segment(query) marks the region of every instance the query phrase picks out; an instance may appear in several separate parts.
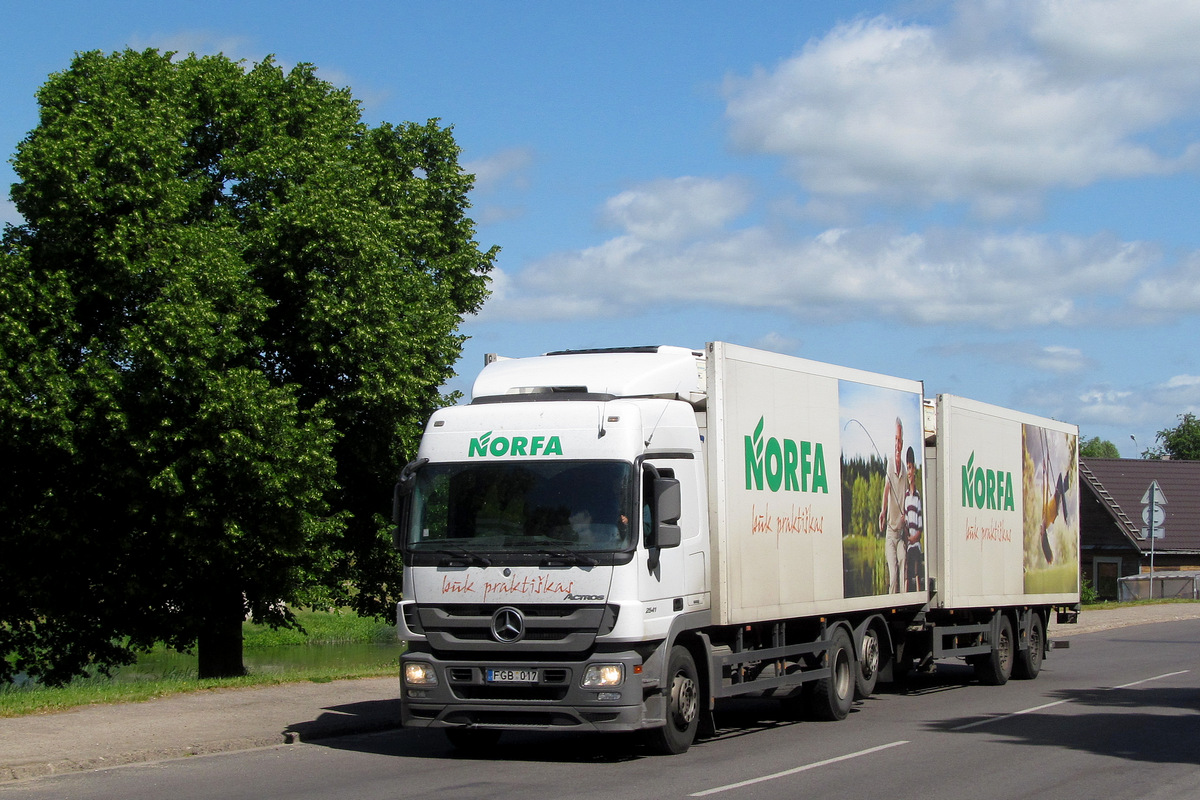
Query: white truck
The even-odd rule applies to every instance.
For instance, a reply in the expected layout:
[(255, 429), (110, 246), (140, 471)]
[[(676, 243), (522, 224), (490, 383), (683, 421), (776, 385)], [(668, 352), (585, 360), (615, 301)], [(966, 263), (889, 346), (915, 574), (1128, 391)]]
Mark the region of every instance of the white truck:
[(436, 411), (396, 489), (396, 536), (406, 564), (397, 626), (408, 647), (401, 661), (402, 724), (441, 728), (461, 748), (486, 748), (505, 730), (645, 731), (657, 751), (680, 754), (713, 725), (712, 710), (721, 699), (739, 695), (778, 696), (788, 712), (839, 720), (877, 685), (941, 658), (966, 658), (986, 684), (1036, 676), (1049, 649), (1049, 621), (1074, 622), (1079, 602), (1079, 489), (1077, 427), (948, 395), (925, 401), (922, 383), (716, 342), (701, 351), (672, 347), (567, 351), (520, 359), (491, 359), (474, 384), (471, 403)]

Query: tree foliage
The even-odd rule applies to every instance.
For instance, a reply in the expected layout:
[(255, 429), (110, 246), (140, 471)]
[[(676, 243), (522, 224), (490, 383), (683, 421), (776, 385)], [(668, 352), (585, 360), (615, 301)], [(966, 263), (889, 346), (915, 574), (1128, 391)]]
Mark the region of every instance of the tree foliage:
[(1200, 460), (1200, 420), (1192, 411), (1179, 415), (1179, 424), (1174, 427), (1161, 430), (1156, 435), (1156, 445), (1146, 450), (1145, 457), (1151, 459)]
[(0, 434), (3, 440), (5, 557), (0, 565), (0, 681), (21, 670), (55, 684), (87, 669), (127, 662), (135, 649), (159, 640), (184, 649), (199, 641), (202, 674), (240, 672), (240, 623), (246, 613), (274, 625), (294, 624), (286, 603), (348, 604), (364, 614), (390, 614), (399, 589), (399, 563), (386, 534), (391, 482), (415, 446), (427, 414), (454, 399), (440, 393), (461, 350), (460, 319), (481, 307), (496, 248), (481, 252), (466, 214), (473, 178), (460, 170), (453, 133), (437, 123), (366, 126), (351, 93), (319, 80), (309, 64), (285, 72), (270, 59), (249, 67), (226, 58), (129, 51), (81, 54), (39, 90), (40, 123), (18, 147), (11, 197), (27, 224), (6, 230), (0, 260)]
[(1081, 442), (1079, 455), (1084, 458), (1120, 458), (1119, 451), (1116, 445), (1110, 441), (1104, 440), (1097, 436), (1094, 436)]

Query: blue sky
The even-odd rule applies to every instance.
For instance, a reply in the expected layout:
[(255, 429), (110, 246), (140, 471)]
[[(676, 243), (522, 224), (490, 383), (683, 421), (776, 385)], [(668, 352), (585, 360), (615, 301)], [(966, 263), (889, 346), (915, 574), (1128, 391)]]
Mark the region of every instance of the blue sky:
[[(470, 338), (453, 387), (467, 390), (487, 351), (516, 356), (574, 347), (728, 341), (923, 381), (927, 394), (948, 392), (1073, 422), (1134, 455), (1182, 413), (1200, 411), (1200, 9), (1195, 0), (915, 2), (470, 2), (70, 2), (5, 0), (0, 42), (0, 146), (9, 157), (38, 119), (34, 92), (77, 51), (149, 47), (317, 65), (322, 78), (353, 89), (368, 122), (438, 119), (454, 126), (465, 166), (478, 176), (472, 209), (481, 246), (501, 245), (491, 301), (463, 327)], [(6, 197), (0, 201), (0, 221), (20, 222)], [(5, 162), (0, 184), (16, 180)]]

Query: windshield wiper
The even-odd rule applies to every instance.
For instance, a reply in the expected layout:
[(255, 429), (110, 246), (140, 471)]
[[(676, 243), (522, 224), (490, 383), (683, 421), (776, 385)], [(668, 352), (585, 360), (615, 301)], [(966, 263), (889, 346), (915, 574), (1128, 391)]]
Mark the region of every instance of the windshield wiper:
[(595, 559), (583, 553), (563, 548), (556, 549), (539, 549), (538, 553), (546, 557), (545, 561), (548, 563), (555, 561), (560, 561), (569, 565), (596, 566), (599, 562)]
[(435, 552), (449, 556), (450, 558), (444, 561), (440, 566), (453, 566), (455, 561), (462, 561), (464, 566), (478, 565), (484, 567), (491, 567), (491, 560), (480, 554), (472, 552), (462, 548), (441, 548), (435, 551)]

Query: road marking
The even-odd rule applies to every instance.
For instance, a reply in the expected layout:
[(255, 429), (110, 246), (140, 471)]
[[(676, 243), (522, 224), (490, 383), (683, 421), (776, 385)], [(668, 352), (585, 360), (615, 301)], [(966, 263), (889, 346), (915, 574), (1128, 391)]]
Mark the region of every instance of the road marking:
[(1038, 711), (1055, 706), (1072, 702), (1071, 698), (1048, 703), (1019, 711), (999, 716), (985, 718), (950, 729), (952, 731), (962, 731), (982, 725), (1003, 720)]
[[(995, 722), (1001, 721), (1068, 703), (1073, 702), (1073, 698), (1048, 703), (1011, 713), (977, 720), (951, 729), (952, 732), (960, 731)], [(1188, 673), (1191, 670), (1182, 670), (1168, 673), (1105, 689), (1105, 691), (1128, 688), (1142, 684)]]
[(899, 746), (909, 743), (907, 739), (894, 742), (841, 756), (816, 762), (780, 772), (751, 779), (694, 793), (689, 796), (693, 797), (703, 797), (764, 782), (788, 776), (813, 769), (857, 758)]
[(1180, 675), (1190, 672), (1190, 670), (1183, 670), (1164, 674), (1118, 686), (1111, 688), (1116, 689), (1120, 689), (1127, 688), (1154, 681), (1170, 677), (1174, 677)]

